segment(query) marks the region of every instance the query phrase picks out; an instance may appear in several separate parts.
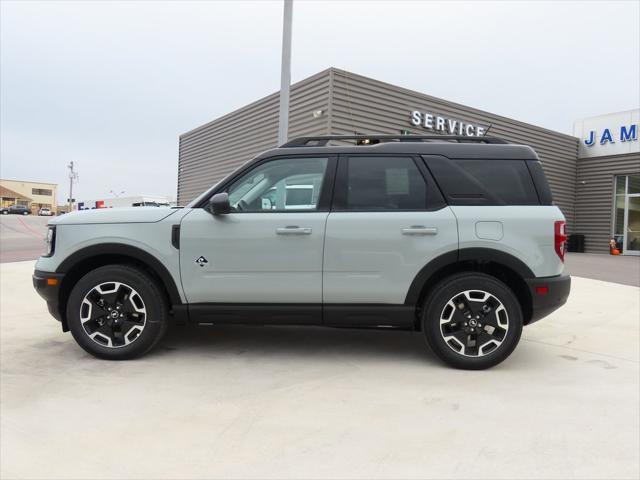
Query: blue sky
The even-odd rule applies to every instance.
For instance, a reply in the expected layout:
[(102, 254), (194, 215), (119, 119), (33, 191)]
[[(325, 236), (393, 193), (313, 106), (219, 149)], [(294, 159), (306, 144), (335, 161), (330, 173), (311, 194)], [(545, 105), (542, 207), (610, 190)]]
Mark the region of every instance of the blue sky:
[[(279, 89), (282, 1), (195, 1), (24, 2), (1, 1), (0, 88), (1, 177), (60, 183), (60, 198), (67, 198), (66, 163), (74, 159), (80, 174), (76, 199), (104, 197), (112, 190), (135, 194), (175, 195), (178, 135)], [(292, 76), (294, 82), (332, 66), (570, 134), (574, 118), (637, 108), (640, 104), (640, 2), (419, 2), (294, 1)]]

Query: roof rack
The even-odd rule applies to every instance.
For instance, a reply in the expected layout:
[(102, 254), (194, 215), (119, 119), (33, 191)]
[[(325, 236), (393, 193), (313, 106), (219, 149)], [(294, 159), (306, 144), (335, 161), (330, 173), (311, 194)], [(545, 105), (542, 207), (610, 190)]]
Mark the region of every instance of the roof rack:
[(403, 135), (373, 134), (371, 135), (336, 135), (299, 137), (291, 140), (283, 144), (280, 148), (286, 148), (310, 146), (326, 146), (329, 141), (334, 140), (357, 140), (368, 140), (367, 144), (375, 144), (383, 142), (405, 142), (428, 141), (445, 141), (463, 143), (469, 143), (506, 144), (510, 143), (500, 138), (484, 136), (483, 137), (475, 136), (437, 135)]

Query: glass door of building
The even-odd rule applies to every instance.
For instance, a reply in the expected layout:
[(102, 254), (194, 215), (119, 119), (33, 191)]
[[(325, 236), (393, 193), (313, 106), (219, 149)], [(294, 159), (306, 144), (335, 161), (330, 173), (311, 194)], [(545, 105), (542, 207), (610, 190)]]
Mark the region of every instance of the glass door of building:
[(640, 255), (640, 194), (626, 194), (624, 221), (624, 244), (623, 253), (629, 255)]

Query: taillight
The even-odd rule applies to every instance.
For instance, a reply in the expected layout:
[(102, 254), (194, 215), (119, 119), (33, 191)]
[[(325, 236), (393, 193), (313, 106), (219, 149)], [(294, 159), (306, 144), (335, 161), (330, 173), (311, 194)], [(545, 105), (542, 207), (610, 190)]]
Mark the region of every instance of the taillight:
[(563, 263), (564, 261), (565, 254), (567, 237), (566, 232), (566, 221), (556, 221), (554, 224), (554, 241), (555, 251)]

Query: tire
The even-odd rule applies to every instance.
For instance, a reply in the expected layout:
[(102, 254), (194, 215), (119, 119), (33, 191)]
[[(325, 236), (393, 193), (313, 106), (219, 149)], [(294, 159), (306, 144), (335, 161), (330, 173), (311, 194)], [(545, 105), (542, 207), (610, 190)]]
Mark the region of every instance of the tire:
[(8, 213), (8, 211), (2, 211), (3, 216), (4, 215), (7, 215)]
[(519, 301), (509, 287), (494, 277), (482, 273), (466, 272), (445, 278), (433, 288), (427, 297), (422, 312), (422, 327), (428, 343), (435, 354), (448, 365), (460, 369), (477, 370), (490, 368), (502, 362), (511, 354), (519, 342), (523, 326), (523, 316)]
[(67, 304), (67, 319), (69, 328), (75, 340), (84, 350), (98, 358), (113, 360), (123, 360), (132, 359), (143, 355), (152, 349), (161, 339), (167, 330), (168, 322), (168, 308), (167, 301), (155, 281), (141, 269), (125, 265), (111, 265), (98, 268), (84, 275), (72, 289)]

